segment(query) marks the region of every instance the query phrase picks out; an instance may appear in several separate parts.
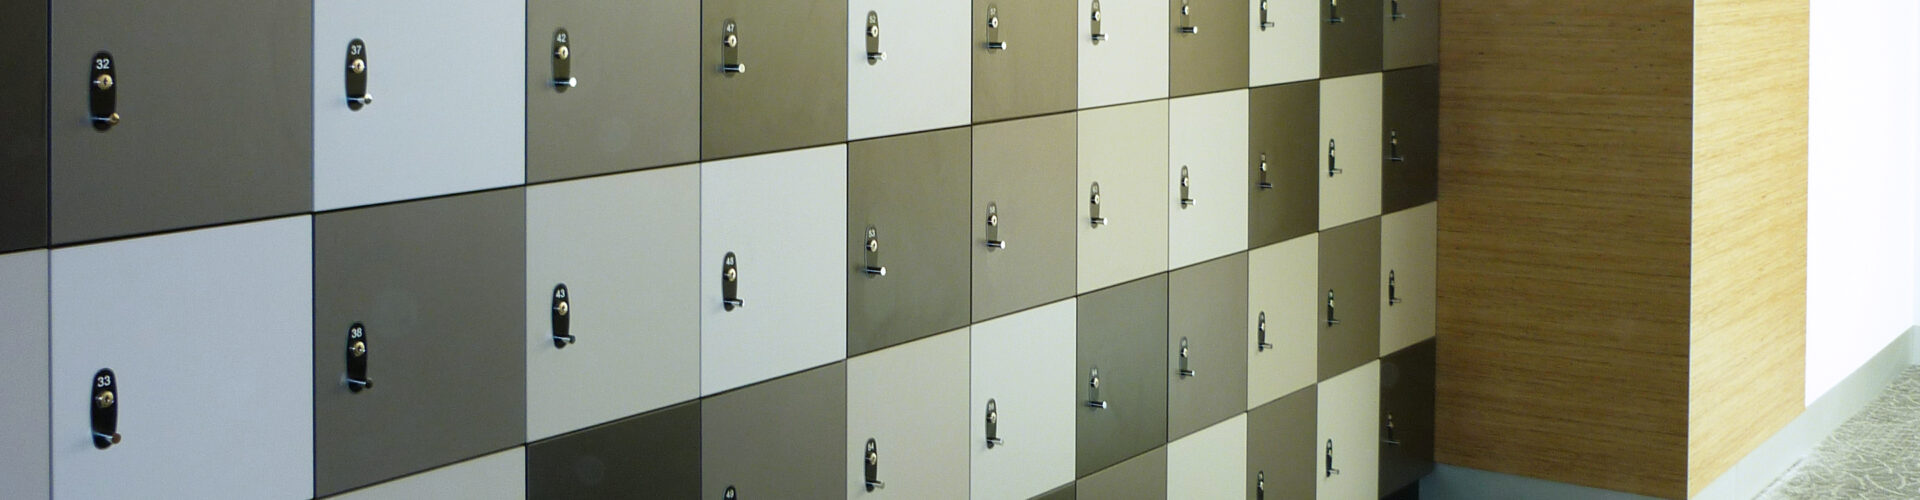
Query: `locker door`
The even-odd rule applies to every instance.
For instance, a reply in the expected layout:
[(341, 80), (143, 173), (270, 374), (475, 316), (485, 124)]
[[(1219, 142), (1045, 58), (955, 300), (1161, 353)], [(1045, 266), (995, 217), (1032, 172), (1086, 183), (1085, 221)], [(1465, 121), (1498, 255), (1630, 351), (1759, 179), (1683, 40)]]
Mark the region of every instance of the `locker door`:
[(1248, 372), (1245, 332), (1249, 292), (1249, 258), (1241, 253), (1172, 272), (1170, 278), (1169, 335), (1166, 341), (1169, 419), (1167, 435), (1175, 440), (1247, 410)]
[(668, 0), (637, 2), (600, 2), (584, 0), (530, 0), (527, 6), (525, 49), (527, 180), (537, 182), (696, 161), (699, 153), (699, 84), (700, 6), (699, 0)]
[(1069, 483), (1065, 485), (1035, 497), (1032, 498), (1035, 500), (1074, 500), (1076, 497), (1076, 484)]
[(1073, 0), (1077, 7), (1078, 106), (1082, 109), (1168, 97), (1168, 40), (1163, 36), (1169, 15), (1159, 0)]
[(0, 45), (10, 49), (0, 53), (0, 73), (15, 76), (0, 81), (0, 116), (10, 117), (0, 121), (0, 253), (48, 245), (48, 107), (49, 1), (16, 2), (9, 6), (9, 15), (0, 20)]
[(1318, 226), (1320, 177), (1324, 175), (1319, 168), (1319, 81), (1310, 81), (1294, 84), (1256, 88), (1249, 91), (1248, 210), (1248, 246), (1257, 248), (1314, 232)]
[(1379, 355), (1385, 355), (1433, 337), (1435, 333), (1436, 301), (1437, 209), (1434, 203), (1387, 215), (1381, 219), (1381, 260), (1379, 281), (1382, 285)]
[(1082, 477), (1166, 443), (1168, 422), (1167, 351), (1169, 278), (1162, 274), (1081, 296), (1077, 302), (1078, 393), (1076, 438), (1077, 444), (1076, 473)]
[[(312, 494), (313, 461), (308, 332), (312, 303), (311, 220), (295, 217), (61, 249), (51, 253), (51, 355), (53, 497), (58, 498), (303, 498)], [(95, 426), (96, 416), (111, 424)]]
[(1283, 83), (1318, 79), (1320, 75), (1319, 0), (1248, 0), (1250, 26), (1249, 37), (1249, 83), (1255, 87)]
[(1244, 492), (1243, 476), (1247, 465), (1248, 420), (1243, 412), (1231, 418), (1174, 441), (1166, 446), (1168, 463), (1166, 496), (1170, 499), (1227, 499), (1240, 497)]
[(1378, 357), (1381, 283), (1378, 279), (1380, 250), (1380, 221), (1376, 217), (1323, 232), (1319, 236), (1319, 287), (1314, 297), (1318, 318), (1317, 363), (1318, 379), (1323, 381)]
[(509, 500), (526, 498), (526, 454), (524, 448), (516, 447), (504, 451), (332, 497), (331, 500), (403, 500), (429, 498), (456, 498), (476, 500)]
[[(525, 69), (526, 3), (518, 0), (422, 0), (403, 2), (340, 0), (313, 4), (314, 31), (311, 46), (313, 138), (313, 207), (320, 211), (521, 184), (525, 179), (526, 109)], [(353, 101), (356, 97), (379, 98), (373, 102)]]
[(668, 498), (701, 498), (700, 444), (701, 428), (700, 403), (694, 401), (627, 418), (581, 431), (529, 444), (527, 448), (527, 497), (535, 499), (575, 500), (594, 499), (614, 500), (645, 497)]
[(1246, 88), (1249, 82), (1250, 38), (1248, 11), (1242, 7), (1243, 0), (1167, 0), (1170, 13), (1167, 26), (1170, 40), (1170, 95), (1183, 96)]
[(1395, 212), (1437, 199), (1438, 119), (1438, 68), (1430, 66), (1389, 72), (1384, 75), (1382, 136), (1387, 143), (1382, 170), (1382, 212)]
[(1248, 151), (1248, 93), (1241, 90), (1170, 100), (1170, 142), (1167, 201), (1170, 223), (1170, 268), (1179, 268), (1246, 249), (1248, 225), (1248, 191), (1240, 181), (1245, 177), (1243, 152)]
[(969, 334), (965, 328), (848, 359), (847, 366), (847, 421), (845, 470), (847, 498), (968, 499), (969, 437)]
[(848, 189), (843, 271), (847, 295), (847, 354), (854, 355), (968, 325), (969, 313), (971, 129), (953, 129), (858, 142), (848, 145)]
[(1319, 308), (1324, 306), (1324, 294), (1317, 286), (1319, 267), (1319, 234), (1310, 234), (1284, 242), (1252, 250), (1248, 258), (1249, 305), (1247, 311), (1248, 379), (1247, 406), (1251, 409), (1315, 383), (1318, 345)]
[(1169, 468), (1169, 454), (1166, 447), (1160, 446), (1080, 479), (1075, 485), (1078, 497), (1087, 499), (1140, 500), (1167, 499), (1167, 472)]
[(1385, 69), (1394, 69), (1434, 64), (1438, 63), (1439, 0), (1382, 0), (1383, 64)]
[(972, 121), (978, 123), (1065, 111), (1075, 109), (1077, 77), (1076, 67), (1077, 53), (1074, 0), (972, 0)]
[(847, 430), (847, 366), (837, 362), (828, 365), (709, 398), (701, 401), (702, 498), (733, 498), (739, 500), (784, 498), (825, 499), (846, 498), (846, 488), (842, 483)]
[(841, 273), (844, 251), (840, 240), (846, 219), (846, 147), (840, 145), (702, 164), (700, 259), (701, 395), (709, 395), (842, 359), (846, 352), (846, 283)]
[(1165, 100), (1088, 110), (1078, 113), (1080, 193), (1078, 235), (1078, 291), (1083, 293), (1168, 270), (1168, 213), (1165, 196), (1168, 179), (1165, 159), (1168, 150), (1167, 107)]
[(1355, 369), (1320, 383), (1318, 387), (1317, 418), (1318, 435), (1315, 449), (1319, 462), (1315, 470), (1317, 498), (1324, 500), (1373, 500), (1379, 498), (1378, 472), (1381, 431), (1376, 426), (1380, 412), (1380, 402), (1377, 396), (1381, 379), (1381, 368), (1379, 362), (1369, 362)]
[(527, 272), (523, 295), (525, 316), (524, 346), (527, 363), (527, 441), (538, 440), (699, 397), (700, 330), (697, 299), (699, 287), (699, 166), (684, 166), (533, 186), (527, 189)]
[[(49, 69), (25, 73), (51, 75), (47, 132), (50, 137), (52, 241), (66, 243), (305, 212), (311, 200), (313, 147), (311, 111), (305, 104), (312, 91), (304, 74), (311, 60), (306, 50), (314, 25), (309, 2), (293, 0), (124, 2), (83, 0), (52, 2)], [(332, 53), (326, 66), (333, 69), (338, 53)], [(38, 112), (10, 117), (40, 117)]]
[(518, 188), (321, 214), (314, 223), (315, 294), (310, 366), (314, 407), (315, 491), (323, 496), (448, 464), (523, 443), (527, 435), (525, 309), (525, 194)]
[(1426, 341), (1381, 358), (1380, 373), (1380, 492), (1393, 492), (1416, 483), (1433, 469), (1434, 455), (1436, 349), (1434, 341)]
[(1382, 33), (1382, 2), (1377, 0), (1318, 0), (1320, 13), (1319, 18), (1320, 78), (1324, 79), (1381, 71)]
[[(8, 465), (0, 470), (0, 488), (23, 498), (50, 498), (51, 492), (49, 397), (48, 252), (43, 250), (0, 255), (0, 377), (13, 382), (0, 386), (0, 420), (9, 423), (0, 429), (0, 462)], [(1061, 371), (1070, 364), (1063, 362)]]
[(973, 157), (972, 256), (972, 318), (979, 321), (1068, 297), (1074, 294), (1076, 275), (1076, 204), (1083, 202), (1075, 186), (1076, 137), (1074, 116), (1064, 114), (974, 127)]
[(700, 46), (701, 102), (701, 158), (724, 158), (838, 142), (847, 137), (847, 67), (843, 62), (846, 49), (846, 2), (830, 0), (703, 0)]
[(847, 137), (858, 139), (966, 125), (970, 116), (971, 22), (968, 3), (957, 1), (935, 2), (884, 2), (880, 0), (849, 0), (846, 13)]
[(1321, 81), (1320, 116), (1320, 139), (1317, 143), (1320, 200), (1319, 215), (1319, 229), (1324, 230), (1380, 214), (1382, 177), (1380, 155), (1384, 151), (1381, 130), (1381, 104), (1382, 78), (1378, 73)]
[(971, 326), (971, 439), (971, 491), (973, 498), (1028, 498), (1063, 484), (1071, 484), (1074, 478), (1076, 390), (1079, 380), (1075, 374), (1076, 300), (1070, 299)]
[(1318, 480), (1323, 474), (1319, 461), (1323, 459), (1322, 443), (1316, 442), (1317, 434), (1316, 416), (1318, 400), (1316, 387), (1309, 386), (1252, 410), (1248, 414), (1246, 449), (1246, 498), (1258, 500), (1305, 499), (1314, 497)]

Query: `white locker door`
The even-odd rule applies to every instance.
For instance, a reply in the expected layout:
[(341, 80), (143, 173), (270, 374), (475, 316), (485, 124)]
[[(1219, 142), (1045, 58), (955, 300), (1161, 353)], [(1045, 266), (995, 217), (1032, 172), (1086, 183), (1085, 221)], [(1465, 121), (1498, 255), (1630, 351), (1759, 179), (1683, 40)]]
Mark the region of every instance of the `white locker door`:
[[(847, 499), (947, 499), (960, 500), (968, 498), (968, 421), (970, 335), (964, 328), (857, 356), (847, 361)], [(881, 485), (868, 488), (867, 442), (874, 442), (874, 479)]]
[[(971, 329), (971, 403), (970, 407), (972, 498), (1030, 498), (1075, 480), (1076, 388), (1075, 369), (1077, 312), (1075, 300), (1070, 299), (974, 325)], [(995, 414), (994, 433), (989, 437), (987, 417), (990, 410)]]
[(1434, 202), (1382, 216), (1381, 308), (1381, 330), (1380, 355), (1384, 356), (1434, 336), (1436, 311), (1437, 207)]
[[(1162, 101), (1079, 111), (1078, 175), (1080, 192), (1078, 234), (1078, 292), (1084, 293), (1168, 270), (1168, 211), (1166, 207), (1167, 104)], [(1098, 219), (1094, 218), (1094, 186), (1098, 186)]]
[(1377, 73), (1321, 81), (1319, 158), (1320, 186), (1320, 229), (1324, 230), (1381, 214), (1381, 167), (1384, 157), (1382, 141), (1382, 75)]
[(1317, 498), (1321, 500), (1378, 500), (1378, 453), (1381, 436), (1378, 429), (1379, 411), (1380, 362), (1373, 361), (1318, 384), (1318, 439), (1315, 452), (1319, 460)]
[(0, 431), (0, 490), (19, 497), (44, 499), (50, 497), (48, 359), (48, 251), (36, 250), (0, 255), (0, 377), (11, 382), (0, 386), (0, 422), (8, 422)]
[(1244, 413), (1179, 439), (1168, 445), (1168, 474), (1166, 498), (1170, 500), (1202, 500), (1243, 498), (1246, 492), (1244, 480), (1247, 462), (1247, 418)]
[[(1315, 383), (1317, 375), (1317, 315), (1320, 302), (1317, 297), (1318, 249), (1318, 234), (1314, 233), (1276, 244), (1252, 250), (1249, 255), (1248, 364), (1248, 410), (1253, 409)], [(1263, 344), (1261, 331), (1265, 331)]]
[(971, 27), (970, 4), (963, 1), (930, 1), (886, 2), (879, 0), (849, 0), (847, 7), (847, 135), (853, 140), (967, 125), (971, 116)]
[(1317, 79), (1320, 75), (1320, 27), (1320, 0), (1248, 0), (1252, 25), (1250, 31), (1249, 72), (1251, 87)]
[(1169, 65), (1168, 10), (1164, 0), (1070, 0), (1078, 3), (1078, 105), (1081, 109), (1167, 97), (1169, 90)]
[(1175, 99), (1170, 102), (1170, 149), (1168, 167), (1168, 205), (1170, 233), (1170, 267), (1175, 269), (1243, 250), (1247, 242), (1248, 93), (1245, 89)]

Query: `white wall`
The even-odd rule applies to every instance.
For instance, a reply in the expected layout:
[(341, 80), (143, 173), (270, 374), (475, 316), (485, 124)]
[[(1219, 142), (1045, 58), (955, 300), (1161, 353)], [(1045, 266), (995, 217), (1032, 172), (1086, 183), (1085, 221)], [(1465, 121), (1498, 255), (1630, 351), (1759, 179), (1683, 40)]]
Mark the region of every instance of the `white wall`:
[(1811, 1), (1811, 35), (1809, 165), (1808, 319), (1806, 401), (1809, 405), (1916, 323), (1916, 285), (1920, 283), (1920, 252), (1916, 252), (1916, 217), (1920, 215), (1920, 176), (1915, 175), (1920, 127), (1920, 35), (1913, 27), (1920, 19), (1920, 6), (1911, 0), (1866, 0), (1849, 2)]

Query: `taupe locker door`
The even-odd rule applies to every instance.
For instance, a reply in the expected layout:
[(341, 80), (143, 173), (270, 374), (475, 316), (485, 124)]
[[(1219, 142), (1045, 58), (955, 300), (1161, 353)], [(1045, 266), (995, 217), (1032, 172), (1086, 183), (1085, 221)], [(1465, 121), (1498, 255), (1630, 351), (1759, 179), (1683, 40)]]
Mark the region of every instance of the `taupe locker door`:
[(701, 402), (701, 460), (702, 490), (698, 498), (749, 500), (762, 499), (846, 499), (844, 478), (847, 428), (847, 369), (845, 363), (838, 362), (708, 398)]
[(1324, 290), (1319, 290), (1319, 234), (1310, 234), (1284, 242), (1251, 250), (1248, 255), (1248, 304), (1245, 330), (1248, 362), (1247, 403), (1249, 410), (1318, 382), (1316, 367), (1320, 310), (1323, 306)]
[(891, 2), (880, 0), (849, 0), (846, 12), (846, 51), (842, 58), (847, 68), (847, 137), (857, 139), (967, 125), (971, 111), (971, 33), (970, 4), (965, 1), (915, 2)]
[(516, 188), (322, 214), (314, 222), (315, 295), (311, 361), (314, 410), (315, 491), (321, 496), (457, 462), (524, 442), (526, 436), (525, 261), (525, 193)]
[(1382, 283), (1378, 282), (1381, 235), (1380, 219), (1373, 218), (1321, 232), (1319, 236), (1319, 288), (1315, 297), (1318, 320), (1317, 372), (1322, 381), (1378, 358), (1380, 300)]
[(304, 498), (312, 495), (314, 464), (309, 332), (313, 300), (312, 222), (306, 215), (58, 249), (51, 252), (51, 419), (54, 498)]
[(427, 498), (457, 498), (469, 500), (517, 500), (526, 498), (526, 486), (527, 472), (525, 447), (515, 447), (510, 449), (332, 497), (327, 500), (409, 500)]
[(1437, 205), (1430, 203), (1381, 217), (1381, 263), (1377, 280), (1381, 284), (1381, 314), (1379, 355), (1385, 355), (1433, 337), (1435, 333), (1437, 276), (1436, 267), (1437, 245)]
[(1376, 72), (1381, 70), (1383, 0), (1318, 0), (1320, 4), (1320, 75), (1322, 79)]
[(1313, 232), (1318, 228), (1320, 176), (1325, 174), (1319, 169), (1319, 81), (1310, 81), (1293, 84), (1255, 88), (1249, 91), (1248, 206), (1248, 247), (1257, 248)]
[(536, 500), (561, 500), (653, 498), (715, 498), (701, 493), (701, 410), (699, 402), (694, 401), (623, 419), (603, 425), (529, 444), (526, 448), (527, 497)]
[(526, 176), (526, 2), (522, 0), (333, 0), (301, 3), (302, 10), (311, 4), (314, 15), (314, 37), (301, 47), (311, 49), (314, 174), (313, 207), (322, 211), (524, 184)]
[(1311, 385), (1249, 411), (1247, 425), (1246, 499), (1304, 499), (1313, 497), (1320, 474), (1321, 444), (1316, 442), (1318, 428), (1316, 424), (1318, 399), (1316, 387)]
[(1382, 170), (1385, 139), (1382, 132), (1382, 78), (1379, 73), (1321, 81), (1318, 152), (1319, 206), (1319, 227), (1322, 231), (1381, 213)]
[(973, 123), (979, 123), (1072, 110), (1076, 108), (1077, 60), (1076, 0), (972, 0), (972, 63)]
[(1248, 379), (1247, 352), (1244, 330), (1248, 304), (1248, 256), (1243, 252), (1172, 272), (1170, 276), (1169, 333), (1166, 343), (1168, 370), (1168, 438), (1176, 439), (1246, 411)]
[(10, 49), (0, 53), (0, 73), (14, 76), (0, 81), (0, 115), (9, 118), (0, 121), (0, 252), (44, 246), (48, 244), (48, 63), (48, 2), (44, 1), (16, 2), (8, 7), (9, 15), (0, 20), (0, 45)]
[(530, 0), (527, 5), (525, 47), (527, 182), (537, 182), (695, 161), (699, 158), (700, 78), (700, 0), (662, 0), (619, 2), (580, 0)]
[(700, 28), (701, 134), (701, 159), (715, 159), (840, 142), (847, 138), (846, 2), (830, 0), (703, 0)]
[(974, 127), (972, 193), (972, 319), (979, 321), (1073, 296), (1076, 276), (1076, 204), (1084, 202), (1075, 185), (1076, 142), (1075, 117), (1069, 113)]
[(1241, 3), (1248, 0), (1167, 0), (1169, 9), (1169, 46), (1170, 96), (1183, 96), (1248, 87), (1249, 67), (1249, 39), (1248, 12)]
[(967, 127), (851, 143), (848, 147), (847, 217), (845, 227), (846, 338), (848, 355), (855, 355), (968, 325), (970, 310), (970, 274), (971, 132)]
[(1439, 6), (1440, 0), (1381, 0), (1383, 25), (1383, 65), (1386, 70), (1434, 64), (1438, 63)]
[(1380, 492), (1393, 492), (1415, 483), (1433, 470), (1434, 461), (1436, 346), (1434, 341), (1429, 340), (1381, 358), (1380, 373)]
[(1078, 291), (1083, 293), (1168, 270), (1168, 210), (1166, 205), (1168, 134), (1167, 102), (1157, 101), (1087, 110), (1078, 113), (1079, 207), (1077, 275)]
[(121, 2), (86, 0), (52, 2), (48, 130), (50, 136), (52, 240), (55, 244), (263, 218), (307, 211), (312, 197), (314, 137), (308, 75), (313, 27), (312, 3), (298, 0)]
[(1382, 167), (1382, 213), (1390, 213), (1433, 201), (1437, 198), (1438, 128), (1438, 69), (1434, 66), (1386, 72), (1383, 77), (1382, 138), (1384, 145)]
[(970, 494), (975, 498), (1028, 498), (1064, 484), (1071, 484), (1074, 478), (1075, 424), (1079, 379), (1075, 374), (1077, 300), (1069, 299), (974, 325), (969, 329), (972, 343), (971, 364), (970, 448), (972, 452)]
[(1075, 483), (1076, 497), (1085, 499), (1144, 500), (1167, 499), (1167, 473), (1169, 465), (1168, 449), (1162, 445), (1099, 471), (1090, 474)]
[(527, 359), (527, 440), (534, 441), (693, 399), (700, 395), (700, 332), (698, 295), (702, 276), (699, 268), (700, 170), (695, 164), (538, 185), (527, 188), (526, 280), (522, 294), (525, 324), (521, 342)]
[(969, 332), (964, 328), (852, 358), (847, 361), (846, 455), (843, 459), (846, 498), (879, 499), (967, 499), (969, 491), (969, 426), (973, 416), (969, 408)]
[(1242, 480), (1247, 462), (1248, 421), (1243, 411), (1225, 420), (1175, 440), (1167, 445), (1168, 461), (1166, 497), (1170, 499), (1228, 499), (1240, 497), (1244, 488)]
[(1076, 475), (1083, 477), (1167, 442), (1167, 351), (1169, 278), (1162, 274), (1084, 295), (1077, 299), (1078, 393)]
[(1256, 87), (1282, 83), (1317, 79), (1320, 75), (1320, 29), (1319, 4), (1326, 0), (1246, 0), (1249, 11), (1249, 84)]
[[(0, 255), (0, 376), (11, 382), (0, 386), (0, 420), (9, 423), (0, 429), (0, 462), (8, 465), (0, 470), (0, 487), (22, 498), (51, 498), (49, 386), (49, 292), (48, 251), (40, 250)], [(1070, 363), (1062, 365), (1062, 373)]]

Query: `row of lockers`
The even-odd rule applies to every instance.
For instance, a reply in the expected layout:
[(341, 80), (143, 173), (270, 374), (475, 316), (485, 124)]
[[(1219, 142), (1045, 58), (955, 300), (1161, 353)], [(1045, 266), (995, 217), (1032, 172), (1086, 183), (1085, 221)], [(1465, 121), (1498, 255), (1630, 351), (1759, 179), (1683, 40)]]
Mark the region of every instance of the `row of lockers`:
[(0, 168), (0, 251), (80, 242), (769, 152), (1126, 103), (1434, 64), (1438, 0), (1050, 0), (883, 2), (876, 0), (684, 0), (610, 3), (579, 0), (334, 0), (106, 2), (89, 1), (26, 2), (0, 22), (7, 47), (46, 47), (0, 53), (6, 74), (31, 76), (0, 81), (0, 108), (11, 118), (0, 125), (7, 139)]
[[(1409, 350), (1432, 336), (1434, 208), (1429, 204), (1074, 296), (854, 356), (853, 301), (865, 284), (914, 274), (915, 266), (873, 278), (858, 252), (842, 252), (832, 235), (737, 233), (642, 204), (625, 213), (569, 220), (570, 234), (522, 232), (520, 204), (539, 195), (518, 188), (314, 216), (304, 216), (0, 257), (8, 347), (6, 401), (21, 414), (6, 433), (21, 485), (31, 485), (50, 428), (53, 493), (62, 499), (137, 496), (288, 498), (334, 494), (531, 442), (528, 481), (618, 495), (633, 484), (603, 468), (686, 459), (662, 475), (701, 464), (696, 488), (739, 487), (791, 498), (839, 497), (842, 462), (857, 467), (866, 438), (886, 445), (893, 496), (921, 499), (971, 490), (976, 498), (1018, 498), (1037, 494), (1149, 451), (1221, 428), (1241, 438), (1198, 438), (1292, 465), (1248, 466), (1280, 491), (1322, 491), (1322, 498), (1360, 498), (1417, 479), (1430, 456), (1432, 346)], [(711, 193), (689, 167), (626, 174), (655, 187), (621, 192), (645, 198)], [(732, 265), (693, 254), (757, 246), (771, 258)], [(767, 228), (808, 220), (807, 208), (757, 210)], [(1168, 469), (1212, 471), (1229, 453), (1204, 460), (1170, 459)], [(572, 465), (541, 475), (541, 450), (558, 450)], [(1314, 438), (1311, 455), (1293, 439), (1277, 449), (1262, 444), (1281, 435)], [(909, 314), (944, 304), (894, 303), (881, 312)], [(698, 432), (661, 432), (662, 422), (698, 422)], [(1230, 430), (1235, 426), (1285, 426), (1279, 435)], [(1375, 457), (1394, 463), (1373, 480)], [(1287, 417), (1260, 418), (1276, 404)]]

